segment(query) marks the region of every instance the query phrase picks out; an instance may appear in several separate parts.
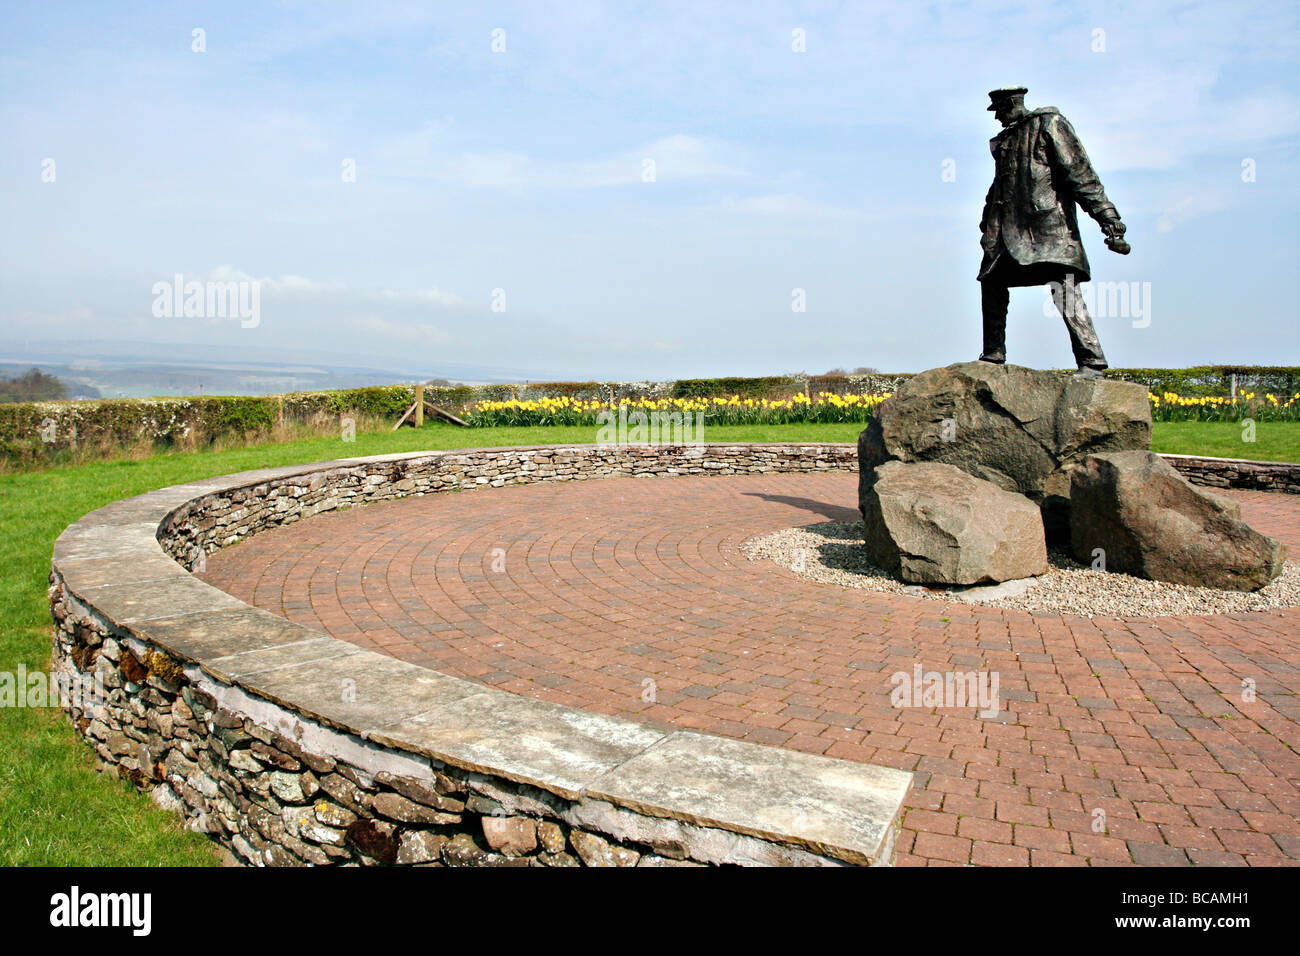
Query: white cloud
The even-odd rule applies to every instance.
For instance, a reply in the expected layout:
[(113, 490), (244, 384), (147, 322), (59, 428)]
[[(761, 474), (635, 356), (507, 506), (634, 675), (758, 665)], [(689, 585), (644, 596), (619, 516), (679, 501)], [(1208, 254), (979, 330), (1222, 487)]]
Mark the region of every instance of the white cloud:
[(357, 331), (383, 340), (389, 343), (401, 343), (422, 346), (445, 346), (456, 342), (458, 337), (453, 333), (425, 322), (405, 323), (394, 321), (379, 315), (367, 315), (356, 321)]
[(1215, 97), (1214, 92), (1220, 78), (1209, 72), (1152, 74), (1133, 84), (1134, 101), (1127, 104), (1122, 115), (1108, 115), (1089, 138), (1094, 144), (1089, 151), (1104, 158), (1107, 170), (1170, 170), (1186, 165), (1192, 156), (1238, 150), (1244, 158), (1271, 141), (1295, 136), (1300, 130), (1300, 98), (1282, 90), (1262, 90), (1239, 96)]
[[(296, 275), (284, 275), (277, 277), (257, 277), (228, 265), (221, 265), (210, 270), (200, 278), (204, 281), (223, 282), (258, 282), (261, 287), (261, 294), (266, 295), (288, 297), (312, 297), (337, 294), (346, 290), (346, 286), (340, 282), (323, 282)], [(194, 277), (186, 276), (187, 281)]]
[(458, 296), (434, 287), (427, 289), (405, 290), (397, 290), (385, 289), (373, 294), (388, 302), (419, 305), (427, 305), (445, 308), (471, 308), (465, 300)]
[(746, 171), (735, 164), (735, 159), (726, 155), (737, 152), (734, 146), (682, 134), (676, 134), (658, 140), (614, 158), (578, 164), (572, 169), (571, 176), (576, 185), (587, 184), (599, 186), (642, 183), (645, 160), (653, 160), (656, 181), (668, 181), (689, 179), (734, 177), (746, 175)]
[(1156, 230), (1160, 233), (1169, 233), (1184, 223), (1204, 215), (1228, 208), (1229, 203), (1221, 196), (1203, 191), (1186, 195), (1163, 206), (1156, 222)]
[(544, 161), (523, 152), (507, 151), (467, 152), (454, 157), (431, 160), (426, 175), (467, 187), (518, 190), (529, 188), (546, 189), (581, 189), (644, 183), (645, 160), (653, 160), (655, 182), (744, 176), (747, 171), (736, 162), (737, 149), (729, 144), (682, 134), (675, 134), (611, 156), (594, 160)]
[(747, 197), (739, 199), (725, 199), (720, 206), (729, 212), (794, 219), (849, 219), (858, 217), (858, 211), (824, 203), (791, 193), (782, 193)]
[(352, 301), (366, 301), (404, 307), (429, 307), (447, 309), (460, 309), (469, 308), (468, 304), (457, 295), (435, 287), (423, 289), (351, 289), (346, 283), (336, 280), (318, 280), (296, 275), (257, 277), (224, 264), (211, 270), (201, 278), (210, 281), (255, 281), (260, 284), (262, 296), (289, 299), (315, 299), (328, 298), (336, 304)]

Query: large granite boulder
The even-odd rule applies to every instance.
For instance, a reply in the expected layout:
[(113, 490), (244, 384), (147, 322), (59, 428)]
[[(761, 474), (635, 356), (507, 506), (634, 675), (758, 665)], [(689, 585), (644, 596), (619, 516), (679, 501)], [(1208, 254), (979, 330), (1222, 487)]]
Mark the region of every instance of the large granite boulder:
[(1069, 471), (1089, 453), (1150, 448), (1151, 416), (1147, 391), (1142, 385), (1103, 379), (1087, 379), (1012, 365), (966, 362), (924, 372), (905, 382), (893, 396), (880, 405), (859, 438), (860, 498), (874, 479), (875, 467), (891, 460), (944, 462), (1005, 489), (1026, 495), (1042, 507), (1049, 532), (1068, 530)]
[(1245, 591), (1256, 591), (1281, 574), (1288, 550), (1287, 546), (1256, 531), (1241, 520), (1239, 504), (1191, 485), (1156, 454), (1138, 451), (1089, 455), (1071, 475), (1071, 545), (1076, 558), (1087, 563), (1094, 563), (1095, 549), (1101, 549), (1105, 569), (1172, 583)]
[(1025, 497), (974, 477), (954, 466), (940, 463), (906, 463), (894, 461), (881, 465), (860, 499), (866, 547), (874, 562), (907, 581), (920, 584), (969, 585), (1010, 580), (1042, 574), (1048, 569), (1044, 529), (1039, 507)]

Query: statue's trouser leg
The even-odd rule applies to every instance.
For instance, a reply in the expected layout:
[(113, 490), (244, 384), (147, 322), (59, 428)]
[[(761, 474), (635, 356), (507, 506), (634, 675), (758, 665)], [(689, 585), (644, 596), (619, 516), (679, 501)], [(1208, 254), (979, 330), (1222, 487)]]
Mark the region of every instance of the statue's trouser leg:
[(1073, 283), (1052, 283), (1051, 288), (1053, 300), (1062, 315), (1070, 335), (1072, 349), (1078, 368), (1106, 369), (1108, 364), (1082, 297)]
[(979, 360), (1000, 363), (1005, 361), (1005, 338), (1009, 296), (1009, 287), (985, 278), (981, 283), (981, 300), (983, 323), (983, 350)]

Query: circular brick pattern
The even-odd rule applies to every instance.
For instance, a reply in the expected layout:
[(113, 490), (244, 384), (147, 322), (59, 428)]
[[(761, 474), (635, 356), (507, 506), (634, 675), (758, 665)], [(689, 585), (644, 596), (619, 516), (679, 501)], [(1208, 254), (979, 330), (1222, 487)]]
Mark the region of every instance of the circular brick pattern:
[[(267, 531), (209, 557), (205, 579), (237, 597), (354, 644), (520, 694), (590, 710), (918, 772), (899, 847), (899, 863), (1277, 864), (1300, 859), (1300, 704), (1300, 609), (1250, 615), (1146, 619), (1062, 618), (851, 590), (806, 581), (767, 562), (750, 562), (738, 548), (747, 538), (788, 526), (855, 518), (856, 476), (847, 472), (538, 484), (382, 502)], [(966, 708), (895, 708), (891, 674), (923, 670), (996, 672), (1002, 713), (987, 719)], [(1300, 497), (1229, 490), (1255, 527), (1300, 548)], [(1253, 681), (1254, 701), (1243, 700), (1243, 681)]]

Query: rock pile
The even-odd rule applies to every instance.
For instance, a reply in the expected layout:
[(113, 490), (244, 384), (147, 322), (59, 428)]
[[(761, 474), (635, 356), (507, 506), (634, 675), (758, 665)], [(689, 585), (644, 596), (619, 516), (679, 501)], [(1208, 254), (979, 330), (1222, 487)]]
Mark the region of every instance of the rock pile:
[(1240, 505), (1191, 485), (1154, 453), (1133, 451), (1089, 456), (1071, 475), (1071, 543), (1076, 559), (1094, 562), (1099, 553), (1107, 569), (1167, 582), (1242, 591), (1256, 591), (1281, 574), (1288, 547), (1257, 532), (1240, 519)]
[(873, 481), (874, 467), (892, 459), (907, 462), (935, 461), (949, 464), (1008, 491), (1018, 492), (1042, 506), (1048, 530), (1068, 530), (1069, 470), (1090, 453), (1149, 449), (1151, 437), (1151, 411), (1146, 389), (1138, 384), (1102, 379), (1083, 379), (1011, 365), (969, 362), (923, 372), (911, 379), (878, 408), (858, 440), (861, 491)]
[(910, 464), (895, 461), (882, 464), (861, 502), (868, 552), (877, 564), (909, 582), (970, 585), (1028, 577), (1044, 573), (1048, 569), (1044, 528), (1038, 507), (1027, 498), (970, 475), (951, 465), (931, 462)]
[(880, 407), (859, 439), (859, 501), (867, 550), (876, 563), (913, 583), (953, 585), (999, 582), (1046, 572), (1045, 537), (1069, 538), (1076, 556), (1091, 563), (1100, 549), (1107, 569), (1174, 583), (1254, 591), (1280, 575), (1287, 548), (1243, 524), (1236, 506), (1191, 485), (1150, 451), (1151, 419), (1146, 389), (1133, 383), (1076, 377), (1009, 365), (969, 362), (927, 371), (908, 381)]

